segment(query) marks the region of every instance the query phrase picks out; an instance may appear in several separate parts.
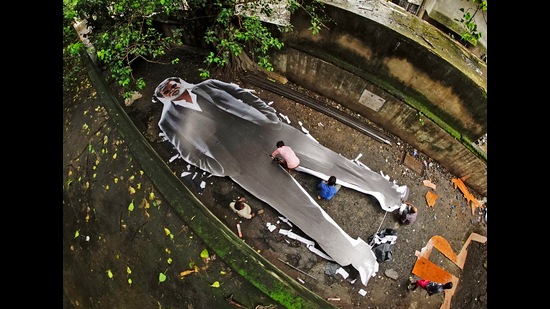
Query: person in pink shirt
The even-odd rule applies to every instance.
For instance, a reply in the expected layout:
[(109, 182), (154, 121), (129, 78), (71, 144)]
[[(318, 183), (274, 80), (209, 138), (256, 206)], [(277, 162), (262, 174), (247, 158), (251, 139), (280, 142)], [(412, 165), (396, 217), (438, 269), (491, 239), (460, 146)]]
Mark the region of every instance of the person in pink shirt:
[(299, 166), (300, 162), (299, 158), (298, 158), (294, 152), (290, 147), (285, 145), (283, 141), (278, 141), (276, 144), (277, 149), (272, 152), (271, 157), (285, 168), (289, 172)]

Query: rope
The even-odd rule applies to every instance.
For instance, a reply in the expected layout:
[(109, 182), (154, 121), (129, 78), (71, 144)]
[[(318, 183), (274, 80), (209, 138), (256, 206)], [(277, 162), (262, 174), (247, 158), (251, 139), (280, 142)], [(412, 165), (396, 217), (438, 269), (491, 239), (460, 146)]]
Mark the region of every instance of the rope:
[(379, 231), (382, 225), (383, 221), (384, 221), (386, 216), (388, 212), (386, 211), (382, 220), (375, 234), (377, 234)]

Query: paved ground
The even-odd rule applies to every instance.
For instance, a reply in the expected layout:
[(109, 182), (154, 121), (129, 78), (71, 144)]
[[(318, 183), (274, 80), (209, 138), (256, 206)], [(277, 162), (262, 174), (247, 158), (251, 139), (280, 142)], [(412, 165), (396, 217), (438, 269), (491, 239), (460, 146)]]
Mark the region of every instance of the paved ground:
[[(233, 299), (249, 309), (260, 305), (277, 307), (277, 303), (264, 295), (218, 258), (204, 245), (158, 194), (125, 146), (126, 142), (109, 119), (93, 89), (84, 87), (79, 90), (78, 96), (67, 92), (64, 97), (64, 180), (64, 213), (63, 270), (64, 308), (187, 308), (236, 307), (226, 300), (232, 294)], [(334, 265), (312, 253), (302, 244), (278, 233), (279, 229), (291, 229), (269, 205), (263, 204), (227, 178), (208, 177), (180, 160), (169, 161), (176, 153), (169, 144), (160, 140), (157, 124), (161, 106), (151, 104), (152, 91), (160, 81), (169, 76), (179, 76), (191, 82), (199, 82), (197, 67), (201, 65), (200, 58), (182, 54), (182, 58), (190, 60), (176, 66), (142, 64), (136, 68), (136, 74), (144, 77), (148, 85), (141, 97), (125, 108), (138, 128), (177, 175), (190, 170), (192, 175), (180, 178), (215, 215), (236, 233), (236, 224), (240, 222), (244, 241), (276, 266), (325, 299), (336, 298), (332, 303), (341, 308), (441, 308), (444, 294), (429, 296), (422, 290), (408, 291), (405, 287), (416, 261), (415, 252), (425, 247), (431, 237), (439, 235), (448, 241), (452, 251), (458, 253), (472, 232), (487, 236), (487, 227), (481, 212), (472, 213), (461, 192), (453, 187), (451, 174), (432, 160), (395, 137), (396, 143), (391, 146), (381, 143), (305, 106), (235, 80), (228, 80), (256, 90), (258, 95), (297, 125), (299, 121), (323, 144), (350, 159), (362, 154), (360, 161), (376, 171), (382, 171), (411, 189), (409, 201), (420, 209), (417, 221), (411, 226), (400, 226), (394, 214), (384, 212), (372, 197), (344, 188), (330, 201), (320, 201), (321, 205), (350, 236), (366, 239), (380, 229), (391, 228), (397, 231), (398, 237), (392, 261), (380, 263), (378, 275), (370, 280), (366, 287), (352, 280), (355, 275), (352, 269), (344, 267), (351, 275), (346, 279), (334, 272)], [(447, 272), (460, 279), (455, 288), (451, 308), (487, 308), (487, 244), (472, 242), (464, 268), (459, 268), (435, 249), (429, 259)], [(251, 220), (241, 220), (230, 211), (228, 204), (236, 196), (246, 196), (254, 211), (262, 212)], [(295, 178), (315, 197), (315, 185), (321, 180), (309, 175), (296, 173)], [(407, 153), (423, 168), (420, 174), (407, 167), (402, 161)], [(439, 195), (433, 207), (427, 206), (425, 195), (429, 190)], [(435, 189), (424, 186), (423, 180), (429, 180), (436, 185)], [(344, 110), (335, 103), (316, 97), (322, 101)], [(277, 228), (272, 232), (267, 229), (267, 224), (274, 224)], [(199, 185), (203, 179), (207, 185), (203, 190)], [(307, 95), (315, 95), (289, 85)], [(300, 234), (300, 230), (292, 226), (292, 232)]]

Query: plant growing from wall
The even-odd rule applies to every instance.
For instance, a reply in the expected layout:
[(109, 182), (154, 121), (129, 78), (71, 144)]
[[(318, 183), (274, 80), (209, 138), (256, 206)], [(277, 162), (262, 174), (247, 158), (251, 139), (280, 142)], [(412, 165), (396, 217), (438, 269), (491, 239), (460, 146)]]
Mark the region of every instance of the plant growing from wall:
[(460, 8), (460, 11), (463, 13), (462, 18), (458, 19), (455, 18), (455, 21), (458, 21), (462, 26), (461, 38), (465, 41), (475, 46), (483, 34), (478, 31), (477, 23), (475, 21), (475, 16), (480, 12), (487, 12), (487, 0), (469, 0), (476, 4), (475, 9), (469, 8)]

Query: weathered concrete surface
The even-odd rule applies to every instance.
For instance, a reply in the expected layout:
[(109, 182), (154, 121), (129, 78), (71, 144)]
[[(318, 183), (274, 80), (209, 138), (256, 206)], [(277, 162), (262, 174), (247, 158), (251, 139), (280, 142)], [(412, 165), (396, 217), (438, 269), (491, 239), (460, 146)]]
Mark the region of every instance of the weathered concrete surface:
[(284, 37), (285, 48), (273, 56), (276, 71), (282, 74), (292, 82), (325, 96), (361, 114), (409, 143), (441, 164), (460, 177), (468, 176), (465, 183), (480, 194), (487, 195), (486, 161), (480, 159), (463, 145), (457, 138), (464, 137), (473, 142), (487, 132), (487, 93), (486, 64), (434, 27), (386, 1), (323, 1), (328, 4), (325, 11), (335, 22), (317, 36), (310, 33), (308, 16), (297, 14), (291, 20), (296, 30)]

